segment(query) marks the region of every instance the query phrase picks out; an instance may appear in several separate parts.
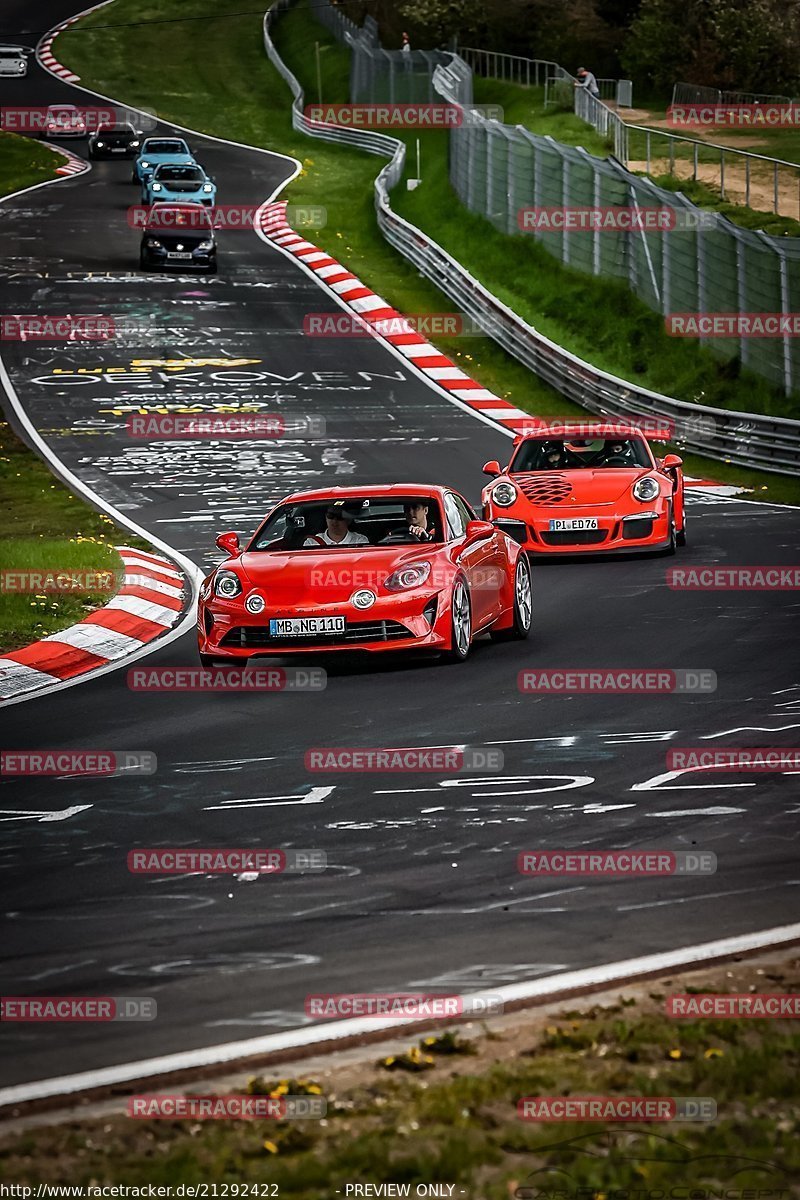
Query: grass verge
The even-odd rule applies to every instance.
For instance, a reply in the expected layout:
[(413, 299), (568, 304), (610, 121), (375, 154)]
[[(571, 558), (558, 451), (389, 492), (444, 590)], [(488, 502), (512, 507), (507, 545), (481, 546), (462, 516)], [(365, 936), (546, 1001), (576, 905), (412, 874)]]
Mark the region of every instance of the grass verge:
[[(132, 1120), (120, 1110), (0, 1135), (0, 1163), (6, 1181), (32, 1183), (175, 1185), (261, 1183), (259, 1193), (308, 1200), (353, 1195), (352, 1184), (395, 1184), (410, 1191), (365, 1192), (360, 1195), (417, 1195), (417, 1185), (454, 1185), (450, 1196), (496, 1200), (650, 1198), (684, 1194), (702, 1200), (718, 1197), (782, 1200), (800, 1196), (800, 1149), (796, 1079), (800, 1061), (800, 1036), (789, 1019), (673, 1019), (664, 1015), (666, 996), (673, 993), (791, 992), (800, 986), (800, 962), (796, 959), (701, 970), (683, 978), (654, 981), (550, 1014), (531, 1011), (399, 1043), (394, 1050), (320, 1059), (318, 1074), (287, 1078), (230, 1076), (226, 1082), (179, 1089), (181, 1094), (321, 1094), (328, 1106), (324, 1120)], [(597, 1122), (535, 1123), (516, 1116), (520, 1098), (568, 1097), (708, 1097), (716, 1106), (716, 1119), (698, 1123)]]
[[(32, 572), (43, 575), (61, 571), (118, 573), (125, 569), (113, 544), (123, 538), (127, 545), (148, 545), (117, 528), (113, 521), (85, 504), (51, 475), (46, 465), (17, 438), (5, 422), (0, 422), (0, 539), (3, 545), (3, 572)], [(16, 592), (0, 589), (0, 653), (16, 649), (69, 626), (109, 600), (108, 591)]]
[[(207, 28), (209, 39), (177, 36), (188, 12), (177, 0), (118, 0), (59, 37), (59, 55), (91, 86), (124, 102), (154, 106), (164, 119), (293, 155), (303, 162), (303, 172), (284, 194), (294, 203), (325, 204), (328, 226), (313, 235), (317, 242), (367, 281), (403, 313), (448, 311), (452, 304), (385, 243), (375, 224), (372, 184), (379, 163), (371, 156), (307, 139), (290, 127), (288, 88), (264, 57), (260, 19), (254, 14), (239, 14), (235, 0), (222, 0)], [(448, 184), (444, 135), (431, 133), (422, 137), (423, 185), (417, 192), (393, 194), (396, 207), (443, 244), (485, 283), (555, 341), (607, 369), (668, 393), (747, 410), (785, 403), (758, 380), (729, 380), (710, 354), (666, 336), (659, 319), (624, 289), (565, 270), (526, 237), (509, 238), (458, 205)], [(544, 416), (585, 415), (485, 337), (438, 343), (487, 387), (523, 409)], [(313, 98), (317, 95), (313, 46), (319, 41), (323, 97), (331, 102), (347, 98), (347, 54), (301, 5), (279, 21), (275, 37), (281, 53)], [(757, 490), (761, 499), (800, 503), (800, 482), (688, 454), (685, 459), (688, 472)], [(170, 32), (170, 71), (160, 69), (166, 27)]]
[(45, 145), (35, 139), (24, 137), (0, 130), (0, 194), (7, 195), (35, 184), (55, 177), (57, 168), (65, 161)]

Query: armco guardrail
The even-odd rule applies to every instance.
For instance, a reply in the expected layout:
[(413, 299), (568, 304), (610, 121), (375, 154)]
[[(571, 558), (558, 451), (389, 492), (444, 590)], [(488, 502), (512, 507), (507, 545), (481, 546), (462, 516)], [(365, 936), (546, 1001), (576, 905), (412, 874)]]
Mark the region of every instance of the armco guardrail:
[[(389, 195), (402, 176), (405, 162), (405, 143), (388, 135), (333, 126), (309, 120), (303, 113), (304, 95), (298, 80), (282, 61), (271, 40), (270, 31), (275, 19), (293, 0), (279, 0), (264, 17), (264, 41), (267, 54), (292, 91), (292, 126), (313, 137), (354, 146), (391, 159), (374, 180), (377, 220), (385, 239), (466, 313), (474, 317), (498, 344), (573, 402), (598, 415), (619, 419), (656, 416), (675, 422), (678, 443), (722, 460), (768, 469), (787, 475), (800, 475), (800, 421), (708, 407), (678, 400), (646, 389), (599, 370), (548, 339), (501, 302), (429, 236), (392, 210)], [(446, 71), (437, 68), (438, 84), (444, 96), (451, 94)]]

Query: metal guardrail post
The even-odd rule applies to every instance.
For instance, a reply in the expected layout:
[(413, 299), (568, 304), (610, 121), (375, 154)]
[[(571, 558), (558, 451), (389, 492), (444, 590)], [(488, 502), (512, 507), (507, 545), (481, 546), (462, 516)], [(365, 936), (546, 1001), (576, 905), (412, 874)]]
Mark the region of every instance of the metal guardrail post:
[[(793, 384), (792, 371), (791, 345), (788, 330), (783, 334), (783, 374), (784, 390), (787, 397), (791, 394)], [(782, 313), (788, 316), (790, 309), (790, 297), (787, 260), (785, 252), (778, 250), (780, 262), (781, 300)]]

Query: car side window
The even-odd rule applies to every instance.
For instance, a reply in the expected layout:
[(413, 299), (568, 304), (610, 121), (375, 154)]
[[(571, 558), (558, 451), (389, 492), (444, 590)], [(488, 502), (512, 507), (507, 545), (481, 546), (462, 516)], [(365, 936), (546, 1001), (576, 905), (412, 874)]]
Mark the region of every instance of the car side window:
[(475, 514), (467, 503), (459, 496), (454, 495), (453, 500), (461, 515), (464, 523), (464, 528), (466, 531), (466, 525), (471, 521), (475, 519)]
[(448, 539), (456, 539), (464, 536), (468, 518), (463, 510), (466, 506), (457, 504), (457, 499), (452, 493), (445, 493), (444, 504), (448, 528)]

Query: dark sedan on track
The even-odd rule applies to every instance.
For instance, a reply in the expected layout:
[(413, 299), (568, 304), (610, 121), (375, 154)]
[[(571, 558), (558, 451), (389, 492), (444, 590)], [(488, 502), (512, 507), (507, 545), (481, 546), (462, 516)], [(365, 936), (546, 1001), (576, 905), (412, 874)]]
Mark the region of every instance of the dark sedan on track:
[(137, 157), (141, 143), (141, 136), (131, 123), (122, 123), (117, 125), (107, 124), (99, 125), (97, 131), (88, 138), (88, 150), (90, 159), (95, 160), (117, 158), (124, 160)]
[(211, 217), (207, 209), (197, 204), (179, 205), (161, 203), (151, 207), (147, 217), (140, 245), (140, 266), (144, 271), (168, 268), (183, 270), (200, 270), (213, 275), (217, 271), (216, 244)]

